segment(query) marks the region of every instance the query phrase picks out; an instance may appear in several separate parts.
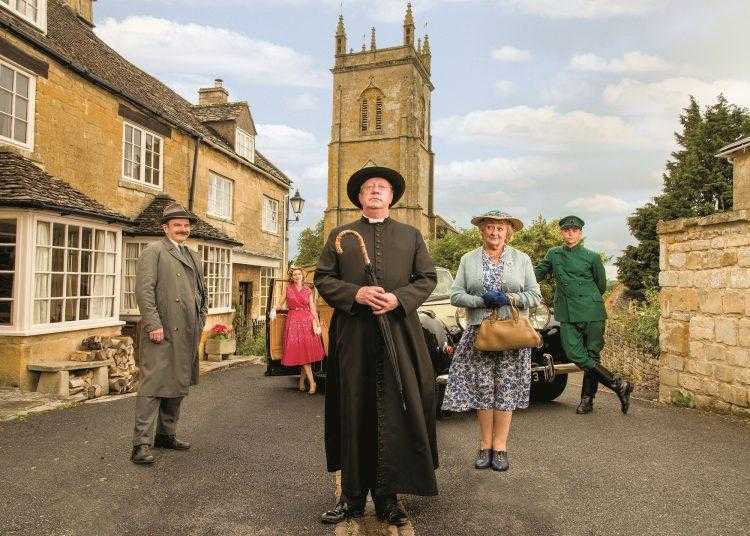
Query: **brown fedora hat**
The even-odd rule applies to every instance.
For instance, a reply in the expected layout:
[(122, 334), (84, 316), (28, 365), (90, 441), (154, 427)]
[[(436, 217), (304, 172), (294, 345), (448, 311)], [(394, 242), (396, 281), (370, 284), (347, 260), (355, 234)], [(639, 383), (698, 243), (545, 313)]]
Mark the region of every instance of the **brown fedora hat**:
[(197, 217), (185, 210), (183, 206), (178, 203), (174, 202), (169, 204), (163, 209), (162, 224), (166, 224), (169, 220), (176, 219), (188, 219), (191, 223), (195, 223), (197, 221)]
[(354, 173), (349, 179), (347, 185), (347, 193), (349, 198), (356, 207), (362, 208), (358, 198), (362, 186), (369, 178), (383, 178), (389, 182), (393, 190), (393, 197), (391, 205), (397, 203), (404, 193), (405, 185), (405, 181), (401, 174), (394, 170), (389, 168), (377, 166), (369, 166), (361, 169)]

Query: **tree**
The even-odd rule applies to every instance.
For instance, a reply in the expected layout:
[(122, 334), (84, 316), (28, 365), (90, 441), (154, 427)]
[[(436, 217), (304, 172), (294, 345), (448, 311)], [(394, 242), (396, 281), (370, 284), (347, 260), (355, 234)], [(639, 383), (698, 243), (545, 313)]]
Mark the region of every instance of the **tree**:
[(703, 113), (696, 99), (691, 96), (689, 104), (680, 116), (681, 133), (674, 133), (679, 149), (671, 153), (672, 159), (667, 162), (663, 178), (663, 191), (650, 202), (636, 210), (627, 220), (632, 235), (639, 243), (627, 247), (620, 258), (615, 262), (618, 268), (618, 278), (631, 290), (640, 291), (657, 286), (659, 269), (659, 242), (656, 227), (658, 221), (697, 216), (703, 216), (732, 208), (732, 166), (726, 160), (714, 157), (720, 148), (742, 136), (750, 134), (750, 114), (746, 109), (730, 104), (723, 95), (719, 95), (715, 104), (706, 108)]
[(298, 254), (294, 260), (295, 266), (307, 266), (313, 264), (317, 264), (319, 258), (322, 252), (324, 244), (323, 232), (324, 222), (322, 218), (315, 226), (304, 229), (300, 234), (298, 242), (299, 248)]
[(476, 227), (466, 229), (462, 229), (459, 233), (447, 233), (442, 238), (431, 240), (429, 244), (431, 254), (436, 266), (440, 266), (448, 269), (455, 275), (462, 255), (471, 250), (481, 246), (482, 242), (481, 235)]

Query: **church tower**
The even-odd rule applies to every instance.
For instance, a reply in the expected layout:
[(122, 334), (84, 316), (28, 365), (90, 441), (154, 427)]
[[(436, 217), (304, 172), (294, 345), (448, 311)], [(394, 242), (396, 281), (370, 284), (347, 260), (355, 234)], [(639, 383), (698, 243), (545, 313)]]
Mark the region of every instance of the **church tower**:
[(431, 54), (427, 35), (415, 46), (415, 28), (411, 5), (408, 3), (403, 25), (403, 45), (378, 49), (373, 27), (368, 50), (364, 42), (360, 51), (346, 50), (347, 40), (343, 17), (339, 17), (335, 39), (335, 63), (333, 68), (332, 125), (328, 156), (328, 186), (324, 228), (325, 236), (336, 226), (351, 222), (359, 216), (359, 210), (349, 201), (346, 191), (347, 180), (355, 171), (367, 166), (385, 166), (399, 171), (406, 181), (405, 194), (390, 212), (394, 218), (420, 229), (426, 239), (435, 235), (435, 222), (433, 198), (434, 181), (433, 177), (434, 157), (431, 147), (430, 99), (433, 86), (430, 80)]

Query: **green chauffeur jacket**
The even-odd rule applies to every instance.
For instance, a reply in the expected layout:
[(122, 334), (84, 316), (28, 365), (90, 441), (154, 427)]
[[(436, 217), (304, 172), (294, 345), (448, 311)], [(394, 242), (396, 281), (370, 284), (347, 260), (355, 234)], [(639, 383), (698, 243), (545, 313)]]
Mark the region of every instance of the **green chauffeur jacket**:
[(556, 286), (554, 300), (554, 316), (560, 322), (569, 322), (574, 323), (604, 320), (606, 316), (602, 295), (606, 289), (606, 275), (600, 255), (584, 247), (580, 243), (572, 248), (561, 246), (550, 248), (545, 257), (535, 268), (536, 279), (540, 281), (550, 273), (554, 275)]

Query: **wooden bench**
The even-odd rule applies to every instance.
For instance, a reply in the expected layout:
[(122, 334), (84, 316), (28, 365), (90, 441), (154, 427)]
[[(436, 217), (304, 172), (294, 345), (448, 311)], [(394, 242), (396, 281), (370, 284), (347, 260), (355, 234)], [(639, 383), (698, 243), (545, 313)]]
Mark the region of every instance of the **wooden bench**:
[(70, 371), (94, 369), (94, 383), (102, 387), (102, 394), (109, 394), (109, 382), (108, 367), (110, 360), (81, 362), (67, 361), (56, 361), (34, 362), (27, 363), (27, 369), (32, 372), (39, 373), (39, 380), (35, 391), (64, 398), (70, 396), (69, 383)]

